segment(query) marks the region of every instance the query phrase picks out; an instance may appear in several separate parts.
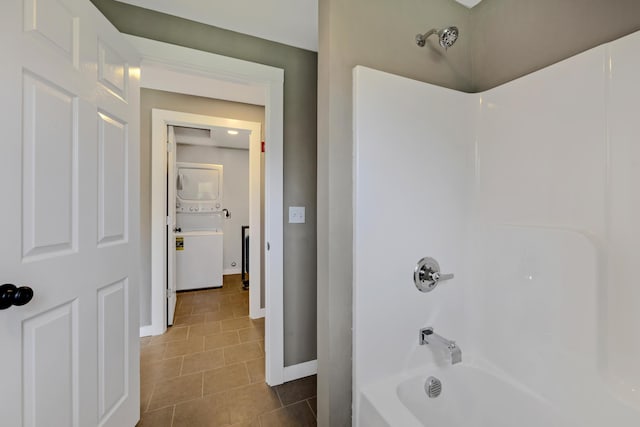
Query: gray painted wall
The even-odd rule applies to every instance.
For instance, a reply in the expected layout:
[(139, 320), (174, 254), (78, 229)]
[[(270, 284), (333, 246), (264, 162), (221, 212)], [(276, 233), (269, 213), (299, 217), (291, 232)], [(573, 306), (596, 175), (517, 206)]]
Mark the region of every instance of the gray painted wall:
[[(110, 0), (91, 0), (121, 32), (284, 69), (284, 219), (284, 349), (285, 367), (316, 359), (316, 191), (317, 89), (317, 53), (206, 25)], [(287, 224), (288, 206), (306, 206), (306, 224)], [(143, 194), (150, 190), (142, 184)], [(149, 217), (143, 216), (144, 222)]]
[[(448, 0), (319, 0), (318, 173), (318, 426), (351, 426), (352, 240), (352, 67), (363, 65), (415, 79), (467, 92), (484, 90), (513, 79), (640, 28), (640, 2), (636, 0), (487, 0), (470, 10)], [(461, 32), (460, 41), (445, 54), (440, 50), (420, 49), (415, 46), (414, 37), (416, 33), (448, 25), (457, 25)]]
[[(469, 92), (472, 87), (469, 76), (471, 67), (469, 25), (470, 10), (450, 0), (320, 0), (319, 18), (318, 157), (318, 412), (318, 425), (323, 426), (351, 426), (352, 272), (352, 69), (355, 65), (362, 65)], [(414, 42), (415, 35), (434, 27), (453, 25), (459, 26), (461, 36), (457, 44), (445, 56), (440, 49), (420, 48)]]
[(484, 0), (472, 9), (472, 74), (474, 91), (483, 91), (537, 70), (604, 43), (611, 41), (640, 29), (640, 0)]

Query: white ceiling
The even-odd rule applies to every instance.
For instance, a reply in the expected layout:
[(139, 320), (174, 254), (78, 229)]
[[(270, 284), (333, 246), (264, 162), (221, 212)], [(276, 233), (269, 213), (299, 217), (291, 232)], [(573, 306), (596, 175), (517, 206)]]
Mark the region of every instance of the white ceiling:
[[(318, 51), (318, 0), (167, 0), (116, 0), (122, 2), (230, 30), (314, 51)], [(454, 0), (470, 8), (482, 0)]]
[(317, 0), (178, 0), (117, 0), (122, 2), (158, 11), (191, 20), (293, 46), (315, 51), (318, 49)]
[(178, 144), (186, 144), (211, 146), (225, 148), (243, 149), (248, 150), (250, 145), (250, 136), (251, 132), (247, 130), (213, 126), (205, 128), (195, 128), (175, 126), (175, 139)]

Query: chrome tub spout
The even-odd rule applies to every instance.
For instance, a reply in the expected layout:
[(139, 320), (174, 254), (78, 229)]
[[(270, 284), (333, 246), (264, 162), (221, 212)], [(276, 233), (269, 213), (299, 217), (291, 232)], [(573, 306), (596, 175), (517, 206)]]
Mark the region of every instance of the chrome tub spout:
[(435, 333), (432, 327), (420, 329), (419, 338), (419, 345), (430, 345), (437, 348), (446, 349), (450, 355), (452, 365), (462, 362), (462, 353), (460, 348), (456, 345), (455, 341), (449, 340)]

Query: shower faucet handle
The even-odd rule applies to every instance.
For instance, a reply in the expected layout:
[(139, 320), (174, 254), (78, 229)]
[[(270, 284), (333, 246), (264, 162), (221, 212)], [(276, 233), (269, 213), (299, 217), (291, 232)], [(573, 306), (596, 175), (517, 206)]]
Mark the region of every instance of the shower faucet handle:
[(434, 258), (426, 257), (419, 260), (414, 270), (414, 281), (416, 288), (422, 292), (430, 292), (438, 285), (440, 281), (453, 279), (455, 274), (446, 274), (440, 273), (440, 268), (438, 263)]
[(454, 278), (454, 274), (444, 274), (437, 272), (430, 272), (429, 275), (431, 280), (437, 282), (441, 280), (449, 280)]

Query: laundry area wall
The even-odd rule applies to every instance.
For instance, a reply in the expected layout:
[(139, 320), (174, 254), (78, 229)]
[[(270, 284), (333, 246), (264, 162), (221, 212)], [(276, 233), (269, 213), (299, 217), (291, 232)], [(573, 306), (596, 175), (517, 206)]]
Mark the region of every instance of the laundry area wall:
[(202, 163), (222, 165), (224, 174), (223, 185), (223, 200), (222, 207), (229, 210), (230, 215), (227, 219), (223, 217), (222, 223), (224, 234), (223, 274), (241, 274), (241, 255), (242, 251), (241, 238), (241, 227), (249, 224), (249, 150), (198, 145), (180, 144), (178, 138), (177, 157), (178, 162)]
[[(140, 180), (141, 195), (140, 206), (142, 219), (140, 232), (141, 236), (140, 309), (140, 325), (150, 324), (151, 320), (151, 177), (151, 137), (152, 117), (151, 112), (153, 108), (257, 122), (262, 124), (262, 140), (264, 140), (264, 106), (259, 106), (169, 92), (147, 89), (142, 89), (140, 102), (141, 108), (141, 136), (140, 147), (141, 151)], [(225, 166), (225, 182), (232, 179), (231, 171)], [(177, 160), (182, 161), (192, 161), (214, 163), (199, 159)], [(264, 281), (261, 280), (262, 295), (264, 293)], [(212, 152), (214, 149), (210, 147), (202, 147)], [(237, 242), (240, 246), (240, 238), (238, 233)], [(230, 195), (225, 191), (225, 199)], [(229, 208), (231, 212), (233, 220), (234, 212)], [(246, 169), (247, 180), (248, 182), (248, 169)]]

